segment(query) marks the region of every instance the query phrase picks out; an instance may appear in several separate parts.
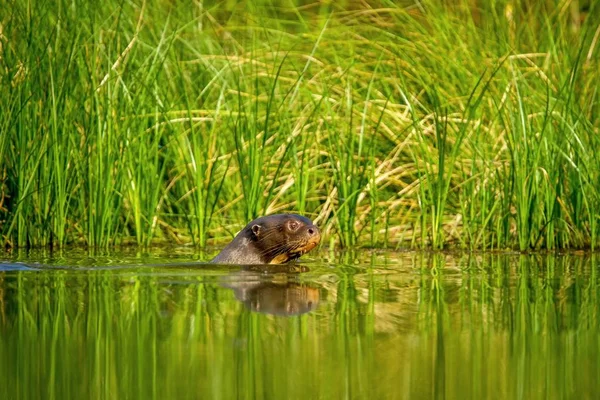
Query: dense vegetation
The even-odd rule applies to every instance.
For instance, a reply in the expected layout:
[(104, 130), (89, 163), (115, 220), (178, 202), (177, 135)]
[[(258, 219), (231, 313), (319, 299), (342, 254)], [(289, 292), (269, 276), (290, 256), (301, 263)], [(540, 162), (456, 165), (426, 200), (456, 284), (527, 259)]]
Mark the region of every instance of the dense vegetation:
[(424, 1), (308, 2), (296, 1), (222, 2), (116, 1), (90, 2), (9, 0), (0, 10), (0, 238), (8, 246), (39, 246), (84, 243), (95, 247), (130, 242), (146, 245), (163, 241), (205, 244), (224, 240), (249, 219), (267, 213), (293, 211), (309, 215), (321, 226), (329, 243), (342, 245), (491, 248), (577, 248), (597, 246), (600, 235), (600, 159), (599, 150), (600, 6), (570, 0)]

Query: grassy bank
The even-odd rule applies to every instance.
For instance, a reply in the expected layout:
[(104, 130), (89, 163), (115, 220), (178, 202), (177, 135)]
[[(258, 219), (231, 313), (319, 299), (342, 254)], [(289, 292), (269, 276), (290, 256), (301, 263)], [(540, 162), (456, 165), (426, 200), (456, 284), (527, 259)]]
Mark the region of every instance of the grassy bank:
[(329, 243), (337, 245), (492, 248), (565, 248), (596, 247), (599, 239), (600, 181), (598, 90), (600, 79), (600, 9), (594, 2), (560, 1), (457, 1), (451, 8), (442, 1), (409, 2), (329, 3), (260, 2), (254, 5), (200, 2), (177, 8), (170, 2), (120, 2), (84, 3), (11, 0), (0, 12), (0, 231), (2, 243), (12, 246), (42, 246), (75, 243), (102, 246), (131, 242), (146, 245), (163, 241), (203, 244), (225, 241), (248, 220), (262, 214), (291, 211), (309, 215), (321, 226)]

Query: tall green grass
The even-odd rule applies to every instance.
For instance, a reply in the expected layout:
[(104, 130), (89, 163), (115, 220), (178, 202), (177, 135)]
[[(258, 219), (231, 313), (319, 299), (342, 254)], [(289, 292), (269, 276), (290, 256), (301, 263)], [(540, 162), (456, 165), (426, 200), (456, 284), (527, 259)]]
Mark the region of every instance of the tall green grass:
[(10, 0), (0, 15), (0, 235), (7, 246), (61, 246), (72, 243), (100, 246), (128, 243), (147, 245), (164, 241), (203, 245), (226, 240), (248, 220), (267, 213), (294, 211), (310, 216), (321, 226), (327, 242), (337, 245), (490, 248), (596, 248), (599, 239), (600, 177), (598, 106), (600, 9), (595, 2), (471, 1), (378, 2), (333, 4), (262, 1), (249, 6), (206, 2), (175, 6), (165, 2), (105, 2), (101, 4)]

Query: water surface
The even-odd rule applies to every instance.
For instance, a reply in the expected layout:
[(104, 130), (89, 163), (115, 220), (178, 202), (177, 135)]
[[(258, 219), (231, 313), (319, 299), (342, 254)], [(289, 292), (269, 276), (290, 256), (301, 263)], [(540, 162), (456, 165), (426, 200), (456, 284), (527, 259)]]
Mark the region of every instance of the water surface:
[(0, 399), (126, 399), (341, 398), (405, 399), (456, 398), (532, 399), (597, 398), (600, 379), (600, 346), (598, 256), (591, 254), (540, 255), (498, 254), (455, 254), (400, 252), (315, 253), (289, 268), (248, 268), (202, 265), (197, 261), (210, 258), (187, 249), (158, 249), (145, 253), (93, 254), (77, 251), (62, 253), (7, 253), (0, 256)]

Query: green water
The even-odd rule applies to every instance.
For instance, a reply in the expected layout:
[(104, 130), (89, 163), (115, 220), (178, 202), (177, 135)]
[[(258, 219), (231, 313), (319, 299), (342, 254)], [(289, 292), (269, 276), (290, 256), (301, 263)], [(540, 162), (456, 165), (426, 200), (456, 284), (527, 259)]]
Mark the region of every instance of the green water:
[[(3, 254), (0, 260), (20, 261), (35, 267), (39, 261), (38, 270), (25, 270), (24, 264), (4, 264), (0, 273), (0, 399), (342, 399), (428, 399), (432, 398), (467, 399), (590, 399), (598, 397), (600, 377), (600, 348), (598, 256), (594, 255), (542, 255), (395, 253), (313, 254), (289, 270), (224, 268), (184, 262), (209, 258), (186, 250), (157, 250), (147, 254), (117, 254), (88, 256), (82, 253), (53, 254)], [(175, 263), (169, 266), (151, 266), (162, 263)]]

